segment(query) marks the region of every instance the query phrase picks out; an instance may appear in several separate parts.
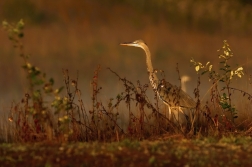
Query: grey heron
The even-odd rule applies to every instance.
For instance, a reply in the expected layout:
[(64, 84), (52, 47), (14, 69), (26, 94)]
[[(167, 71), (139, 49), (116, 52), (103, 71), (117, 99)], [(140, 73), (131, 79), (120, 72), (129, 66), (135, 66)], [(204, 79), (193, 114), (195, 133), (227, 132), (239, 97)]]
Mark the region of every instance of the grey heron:
[(191, 109), (195, 109), (196, 107), (196, 102), (185, 92), (180, 88), (168, 82), (163, 79), (159, 80), (154, 69), (152, 65), (151, 56), (150, 50), (149, 49), (145, 42), (141, 40), (136, 40), (136, 41), (128, 43), (121, 43), (120, 45), (128, 46), (132, 46), (141, 48), (145, 51), (146, 57), (147, 70), (149, 74), (149, 77), (150, 83), (152, 87), (157, 93), (159, 97), (164, 103), (164, 104), (168, 105), (170, 114), (169, 113), (169, 118), (171, 118), (171, 114), (174, 114), (175, 117), (180, 123), (183, 122), (183, 124), (186, 120), (186, 116), (188, 116), (188, 112), (186, 114), (184, 110), (191, 111)]

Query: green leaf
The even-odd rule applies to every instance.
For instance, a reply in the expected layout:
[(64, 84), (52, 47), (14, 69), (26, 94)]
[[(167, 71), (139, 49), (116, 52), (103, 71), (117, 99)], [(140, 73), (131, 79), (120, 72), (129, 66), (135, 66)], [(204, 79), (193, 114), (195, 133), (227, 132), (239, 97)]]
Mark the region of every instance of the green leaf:
[(64, 88), (63, 86), (59, 88), (54, 91), (56, 94), (61, 92)]
[(5, 28), (9, 25), (7, 21), (2, 21), (2, 26)]
[(25, 24), (24, 23), (23, 19), (22, 19), (17, 23), (17, 27), (20, 31), (21, 30), (23, 29)]
[(119, 93), (116, 97), (117, 100), (120, 100), (121, 99), (121, 95)]
[(209, 71), (206, 71), (208, 70), (204, 71), (200, 74), (203, 75)]
[(60, 92), (65, 88), (63, 86), (59, 88), (59, 92)]
[(224, 66), (227, 68), (231, 67), (227, 64)]
[(38, 90), (33, 92), (33, 97), (35, 98), (39, 98), (40, 96), (40, 91)]
[(223, 109), (228, 109), (229, 107), (229, 105), (225, 103), (226, 104), (223, 104), (221, 105)]
[(19, 38), (23, 38), (24, 37), (24, 33), (22, 32), (21, 31), (18, 35)]
[(52, 86), (54, 83), (54, 79), (52, 78), (50, 78), (49, 81)]
[(32, 82), (33, 80), (32, 84), (35, 85), (41, 85), (45, 82), (43, 80), (39, 79), (38, 79), (34, 77), (33, 79), (32, 77)]

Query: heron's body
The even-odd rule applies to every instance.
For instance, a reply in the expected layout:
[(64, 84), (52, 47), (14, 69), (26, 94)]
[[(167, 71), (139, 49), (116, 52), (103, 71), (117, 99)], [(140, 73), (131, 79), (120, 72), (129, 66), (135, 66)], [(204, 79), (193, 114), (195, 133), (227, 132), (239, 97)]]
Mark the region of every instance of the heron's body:
[(180, 107), (184, 108), (191, 109), (196, 107), (196, 104), (194, 100), (186, 93), (180, 88), (176, 86), (171, 84), (171, 83), (164, 81), (162, 81), (159, 85), (157, 89), (157, 91), (160, 97), (164, 103), (171, 107)]
[(195, 108), (196, 104), (194, 100), (190, 96), (177, 86), (173, 85), (170, 83), (163, 80), (160, 81), (155, 73), (152, 65), (151, 56), (148, 46), (141, 40), (137, 40), (131, 43), (122, 43), (121, 45), (138, 47), (142, 48), (145, 52), (146, 54), (146, 58), (147, 70), (149, 74), (149, 77), (150, 83), (153, 89), (157, 91), (158, 95), (163, 102), (171, 108), (177, 108), (173, 114), (175, 115), (175, 118), (179, 120), (179, 115), (184, 114), (184, 113), (181, 109), (181, 108), (190, 109)]

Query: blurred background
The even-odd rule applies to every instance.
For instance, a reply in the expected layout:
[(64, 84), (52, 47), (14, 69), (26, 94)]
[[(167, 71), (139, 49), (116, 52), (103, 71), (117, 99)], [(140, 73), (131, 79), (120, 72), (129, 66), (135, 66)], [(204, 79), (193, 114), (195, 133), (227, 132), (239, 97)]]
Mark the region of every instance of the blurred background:
[[(143, 84), (148, 83), (144, 52), (138, 48), (119, 46), (123, 42), (129, 42), (139, 39), (145, 40), (152, 54), (153, 65), (155, 69), (164, 70), (166, 79), (174, 84), (180, 84), (176, 70), (177, 62), (181, 76), (186, 75), (191, 78), (186, 84), (187, 92), (193, 96), (193, 91), (197, 84), (197, 75), (190, 61), (191, 57), (204, 64), (209, 61), (218, 69), (219, 61), (217, 50), (223, 46), (223, 40), (227, 40), (234, 54), (230, 64), (234, 67), (242, 65), (246, 74), (242, 81), (232, 81), (240, 89), (250, 92), (250, 74), (252, 74), (251, 61), (252, 45), (252, 2), (247, 0), (136, 0), (40, 0), (0, 0), (0, 21), (5, 20), (14, 24), (22, 18), (25, 23), (25, 32), (24, 41), (25, 53), (30, 55), (31, 62), (38, 67), (50, 77), (54, 78), (57, 86), (64, 86), (62, 69), (69, 69), (71, 78), (76, 79), (79, 72), (79, 87), (82, 92), (84, 102), (87, 107), (91, 101), (91, 83), (96, 66), (101, 65), (98, 82), (102, 89), (99, 97), (106, 102), (124, 89), (118, 78), (107, 69), (109, 67), (120, 75), (135, 83), (139, 80)], [(10, 107), (12, 101), (18, 103), (28, 90), (28, 85), (24, 73), (21, 68), (22, 60), (8, 39), (7, 33), (1, 28), (0, 33), (0, 110), (5, 111)], [(210, 87), (206, 75), (200, 86), (202, 97)], [(153, 96), (153, 92), (149, 90), (149, 95)]]

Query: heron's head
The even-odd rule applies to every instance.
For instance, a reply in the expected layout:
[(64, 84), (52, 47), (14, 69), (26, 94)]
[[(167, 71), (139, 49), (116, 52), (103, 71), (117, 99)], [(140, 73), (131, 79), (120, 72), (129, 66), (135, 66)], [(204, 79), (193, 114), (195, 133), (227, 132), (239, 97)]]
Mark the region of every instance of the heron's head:
[(128, 46), (132, 46), (137, 47), (144, 48), (146, 45), (143, 40), (137, 40), (133, 42), (130, 42), (122, 43), (119, 45)]

